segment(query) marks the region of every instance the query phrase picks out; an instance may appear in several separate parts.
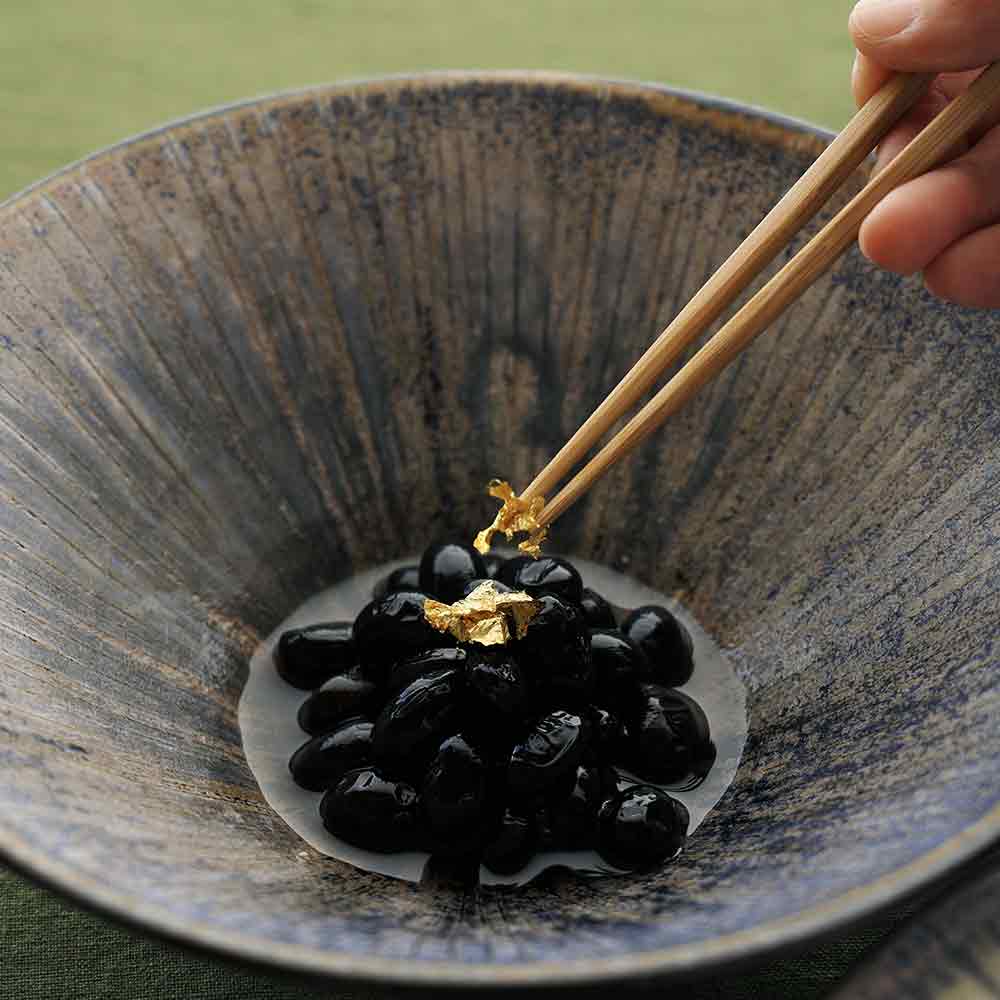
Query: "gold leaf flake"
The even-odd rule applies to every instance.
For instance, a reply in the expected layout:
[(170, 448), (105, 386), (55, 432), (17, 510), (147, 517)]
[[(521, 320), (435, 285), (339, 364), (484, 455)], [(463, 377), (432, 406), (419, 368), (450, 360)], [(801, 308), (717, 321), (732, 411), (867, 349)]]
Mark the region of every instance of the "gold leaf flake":
[(465, 598), (449, 605), (429, 598), (424, 603), (424, 614), (429, 623), (439, 631), (449, 632), (461, 642), (477, 643), (483, 645), (504, 645), (514, 636), (522, 638), (539, 609), (538, 603), (525, 592), (503, 593), (497, 590), (492, 581), (485, 581)]
[(545, 498), (537, 496), (525, 501), (516, 495), (508, 482), (493, 479), (488, 486), (488, 494), (501, 500), (502, 505), (491, 525), (476, 536), (473, 546), (482, 554), (489, 552), (493, 536), (498, 532), (503, 532), (508, 540), (512, 540), (515, 534), (524, 533), (529, 537), (519, 542), (518, 549), (538, 559), (543, 543), (547, 535), (547, 527), (539, 524), (538, 520), (545, 505)]

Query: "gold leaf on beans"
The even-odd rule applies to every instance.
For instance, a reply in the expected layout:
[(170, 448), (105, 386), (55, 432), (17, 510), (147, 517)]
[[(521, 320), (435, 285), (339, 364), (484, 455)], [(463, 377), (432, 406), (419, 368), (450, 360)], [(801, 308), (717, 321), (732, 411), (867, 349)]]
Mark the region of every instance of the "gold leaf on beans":
[(452, 604), (447, 604), (428, 598), (424, 604), (424, 614), (429, 623), (439, 631), (451, 633), (458, 641), (486, 645), (504, 645), (513, 637), (522, 638), (539, 609), (538, 603), (525, 592), (505, 593), (497, 590), (492, 581), (484, 581), (466, 597)]
[(538, 559), (541, 552), (541, 546), (547, 535), (547, 527), (538, 523), (546, 500), (539, 496), (526, 500), (519, 498), (507, 482), (493, 479), (488, 486), (488, 494), (501, 500), (502, 505), (491, 525), (476, 536), (474, 546), (482, 555), (489, 552), (493, 536), (500, 531), (511, 541), (516, 534), (523, 533), (529, 536), (518, 544), (518, 549)]

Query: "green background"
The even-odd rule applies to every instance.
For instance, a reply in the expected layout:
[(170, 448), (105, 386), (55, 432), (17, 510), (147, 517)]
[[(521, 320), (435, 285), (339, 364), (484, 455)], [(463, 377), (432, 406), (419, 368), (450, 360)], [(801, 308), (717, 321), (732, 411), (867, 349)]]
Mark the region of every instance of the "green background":
[(702, 90), (775, 109), (834, 128), (843, 124), (852, 109), (847, 82), (853, 52), (845, 29), (850, 0), (497, 0), (154, 0), (2, 0), (0, 7), (0, 92), (3, 98), (0, 169), (0, 198), (96, 149), (163, 122), (211, 106), (273, 91), (358, 76), (446, 68), (546, 68), (656, 81)]
[[(837, 129), (852, 112), (847, 82), (852, 52), (845, 28), (850, 0), (502, 0), (491, 4), (472, 0), (157, 0), (3, 0), (0, 10), (0, 198), (91, 151), (171, 119), (241, 98), (343, 78), (443, 68), (547, 68), (670, 83), (768, 107)], [(116, 928), (13, 875), (0, 871), (0, 995), (28, 1000), (119, 997), (278, 998), (320, 995), (185, 954)], [(685, 990), (685, 997), (813, 997), (824, 993), (850, 963), (900, 917), (897, 913), (870, 930), (826, 945), (794, 963), (771, 964), (753, 974)]]

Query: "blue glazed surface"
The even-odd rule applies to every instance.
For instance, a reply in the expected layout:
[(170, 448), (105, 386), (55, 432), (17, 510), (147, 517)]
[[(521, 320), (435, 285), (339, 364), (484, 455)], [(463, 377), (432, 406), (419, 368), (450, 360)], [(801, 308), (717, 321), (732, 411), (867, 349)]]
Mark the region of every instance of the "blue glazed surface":
[(355, 872), (302, 846), (264, 804), (243, 759), (234, 709), (252, 646), (306, 596), (350, 572), (483, 525), (491, 509), (482, 487), (495, 474), (525, 483), (625, 371), (643, 348), (822, 148), (822, 138), (793, 124), (662, 89), (551, 77), (454, 75), (332, 88), (251, 103), (174, 126), (90, 159), (0, 207), (0, 488), (0, 847), (12, 861), (143, 926), (232, 954), (329, 975), (404, 982), (518, 984), (677, 973), (743, 960), (855, 919), (951, 867), (996, 836), (998, 825), (998, 467), (1000, 319), (937, 304), (916, 285), (875, 272), (853, 251), (711, 387), (559, 522), (555, 546), (612, 565), (684, 600), (735, 659), (750, 689), (750, 741), (734, 785), (674, 866), (647, 876), (593, 883), (558, 876), (524, 891), (417, 888)]

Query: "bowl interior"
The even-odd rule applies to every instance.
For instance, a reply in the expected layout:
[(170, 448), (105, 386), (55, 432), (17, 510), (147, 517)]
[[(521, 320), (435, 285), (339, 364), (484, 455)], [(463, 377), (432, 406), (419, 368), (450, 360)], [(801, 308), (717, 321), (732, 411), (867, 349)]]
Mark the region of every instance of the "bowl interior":
[(564, 876), (519, 891), (418, 887), (358, 872), (306, 849), (263, 802), (243, 758), (235, 708), (253, 646), (307, 595), (353, 571), (480, 527), (492, 509), (481, 491), (494, 474), (524, 484), (822, 147), (822, 138), (788, 122), (659, 89), (553, 77), (454, 75), (333, 88), (246, 104), (154, 133), (74, 167), (0, 208), (0, 412), (4, 503), (0, 507), (0, 846), (14, 862), (145, 926), (247, 957), (319, 972), (419, 981), (542, 982), (642, 971), (672, 971), (745, 955), (865, 912), (965, 856), (997, 831), (998, 383), (1000, 318), (948, 308), (849, 255), (702, 395), (557, 525), (557, 548), (611, 565), (682, 598), (735, 659), (749, 687), (751, 736), (735, 783), (674, 865), (650, 875), (588, 883)]

